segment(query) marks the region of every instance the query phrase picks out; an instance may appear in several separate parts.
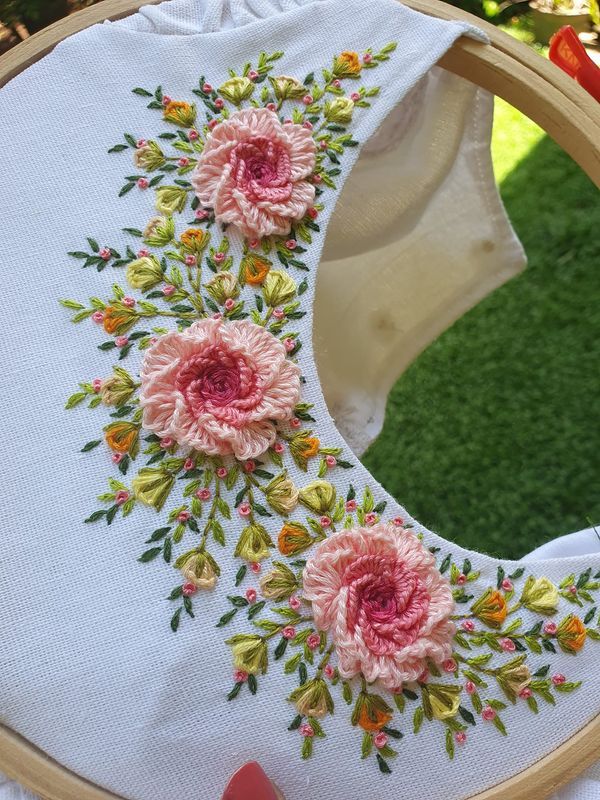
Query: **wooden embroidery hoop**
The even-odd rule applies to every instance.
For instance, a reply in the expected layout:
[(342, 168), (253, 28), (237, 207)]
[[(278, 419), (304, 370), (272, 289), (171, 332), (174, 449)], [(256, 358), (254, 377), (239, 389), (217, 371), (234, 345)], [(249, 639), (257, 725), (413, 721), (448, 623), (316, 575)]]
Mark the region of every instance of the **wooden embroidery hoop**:
[[(488, 46), (462, 37), (439, 62), (440, 66), (503, 98), (539, 125), (573, 158), (596, 185), (600, 187), (600, 105), (573, 81), (551, 64), (520, 43), (488, 24), (439, 0), (405, 0), (407, 5), (417, 11), (443, 19), (457, 19), (467, 21), (485, 30), (491, 40)], [(526, 770), (470, 799), (473, 800), (542, 800), (575, 777), (596, 760), (600, 751), (600, 714), (569, 740)], [(53, 760), (18, 734), (0, 724), (0, 770), (46, 800), (123, 800), (115, 795), (81, 778)], [(52, 25), (23, 42), (0, 58), (0, 87), (50, 51), (61, 41), (80, 30), (107, 19), (116, 19), (134, 13), (141, 5), (156, 3), (161, 0), (105, 0), (102, 4), (90, 7)]]

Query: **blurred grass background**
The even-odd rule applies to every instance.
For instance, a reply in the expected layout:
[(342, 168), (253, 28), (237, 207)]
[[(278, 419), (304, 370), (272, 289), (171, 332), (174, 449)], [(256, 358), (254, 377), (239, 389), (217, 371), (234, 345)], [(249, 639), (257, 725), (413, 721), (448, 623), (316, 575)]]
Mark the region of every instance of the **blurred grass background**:
[(492, 294), (452, 326), (419, 357), (400, 378), (390, 395), (383, 432), (362, 460), (374, 475), (420, 521), (440, 534), (469, 548), (516, 559), (556, 536), (589, 526), (586, 517), (600, 521), (600, 205), (598, 191), (577, 166), (533, 123), (502, 101), (497, 100), (492, 154), (502, 197), (530, 261), (526, 271)]

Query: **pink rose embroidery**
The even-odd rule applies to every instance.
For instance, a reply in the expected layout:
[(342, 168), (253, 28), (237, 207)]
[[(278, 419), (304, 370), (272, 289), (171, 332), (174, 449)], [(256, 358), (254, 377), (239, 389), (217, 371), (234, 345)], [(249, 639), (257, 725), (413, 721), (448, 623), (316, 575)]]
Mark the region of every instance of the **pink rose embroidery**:
[(336, 649), (340, 674), (347, 679), (361, 672), (369, 683), (378, 680), (389, 689), (397, 688), (404, 682), (416, 681), (426, 668), (428, 658), (440, 664), (451, 656), (454, 626), (450, 619), (454, 606), (451, 588), (436, 567), (434, 557), (411, 532), (379, 523), (371, 527), (337, 532), (321, 543), (305, 567), (303, 581), (305, 598), (311, 601), (316, 626), (331, 633)]
[(249, 321), (224, 322), (216, 319), (203, 319), (181, 332), (174, 331), (164, 335), (147, 351), (142, 365), (140, 403), (143, 408), (143, 426), (161, 437), (171, 437), (180, 445), (186, 445), (210, 455), (233, 455), (240, 460), (260, 456), (277, 439), (274, 421), (290, 419), (300, 394), (300, 372), (298, 367), (287, 359), (284, 345), (265, 329)]
[(247, 238), (261, 238), (272, 234), (285, 235), (290, 231), (292, 222), (302, 218), (314, 201), (315, 188), (307, 179), (315, 168), (315, 144), (310, 131), (294, 123), (282, 125), (276, 113), (264, 108), (239, 110), (218, 124), (210, 133), (191, 179), (198, 198), (203, 205), (213, 208), (216, 219), (223, 223), (234, 224)]

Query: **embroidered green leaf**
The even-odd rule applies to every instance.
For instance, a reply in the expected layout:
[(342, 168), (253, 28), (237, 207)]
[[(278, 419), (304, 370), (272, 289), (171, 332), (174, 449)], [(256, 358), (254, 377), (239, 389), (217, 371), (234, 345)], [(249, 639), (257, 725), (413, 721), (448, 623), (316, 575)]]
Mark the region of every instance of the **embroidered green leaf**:
[(541, 654), (543, 651), (542, 647), (538, 641), (534, 638), (529, 636), (525, 636), (525, 642), (532, 651), (537, 654)]
[(215, 627), (224, 627), (227, 623), (231, 621), (237, 612), (238, 608), (234, 608), (223, 615), (218, 622)]
[(577, 682), (566, 682), (562, 684), (558, 684), (554, 687), (557, 692), (565, 693), (569, 693), (575, 690), (581, 685), (581, 681)]
[(361, 751), (363, 759), (367, 758), (371, 753), (373, 749), (373, 740), (371, 735), (368, 731), (363, 734), (362, 746)]
[(268, 512), (266, 508), (260, 504), (256, 503), (252, 503), (252, 508), (259, 516), (270, 517), (274, 516), (269, 512)]
[(545, 677), (548, 673), (550, 669), (550, 665), (549, 664), (540, 668), (535, 672), (533, 673), (533, 677)]
[(308, 676), (307, 673), (307, 668), (303, 661), (299, 665), (299, 681), (300, 685), (304, 685), (307, 681)]
[(482, 677), (476, 673), (470, 670), (464, 669), (463, 672), (464, 676), (480, 687), (486, 688), (488, 684), (484, 681)]
[(406, 702), (405, 698), (404, 698), (403, 694), (399, 693), (394, 693), (393, 698), (394, 702), (397, 708), (401, 712), (403, 712), (405, 708)]
[(237, 682), (227, 696), (227, 700), (229, 701), (235, 699), (238, 695), (243, 685), (243, 682)]
[(248, 619), (252, 619), (260, 613), (266, 605), (266, 601), (264, 600), (253, 604), (248, 611)]
[(253, 622), (256, 627), (266, 631), (268, 633), (272, 633), (279, 632), (281, 628), (280, 624), (277, 623), (271, 620), (260, 620), (257, 622)]
[(247, 572), (247, 567), (244, 563), (238, 570), (236, 574), (235, 581), (235, 586), (237, 587), (241, 584), (245, 577)]
[(228, 599), (232, 604), (235, 608), (240, 608), (248, 606), (249, 604), (248, 600), (244, 597), (240, 596), (228, 596)]
[(82, 447), (81, 452), (88, 452), (92, 450), (96, 447), (101, 443), (101, 440), (94, 440), (85, 444), (83, 448)]
[(250, 674), (248, 677), (248, 687), (251, 693), (251, 694), (255, 695), (257, 691), (258, 687), (257, 680), (255, 676), (256, 675)]
[(417, 734), (421, 728), (422, 724), (424, 720), (424, 710), (422, 706), (418, 706), (415, 710), (413, 716), (413, 733)]
[(86, 519), (83, 521), (86, 523), (91, 523), (97, 521), (102, 518), (106, 516), (106, 510), (102, 509), (94, 512)]
[(86, 393), (82, 392), (77, 392), (70, 396), (65, 405), (65, 409), (70, 409), (74, 407), (83, 401), (86, 397)]
[(503, 580), (504, 580), (505, 576), (505, 571), (504, 569), (500, 564), (497, 569), (497, 588), (500, 588)]
[(284, 668), (284, 672), (287, 674), (291, 674), (296, 670), (303, 654), (298, 653), (286, 661)]
[(163, 549), (163, 557), (166, 563), (170, 563), (172, 554), (172, 540), (168, 537), (164, 540)]
[(302, 715), (297, 715), (292, 721), (288, 727), (289, 732), (290, 731), (297, 730), (300, 726), (302, 723), (302, 719), (303, 719)]
[(529, 696), (526, 700), (528, 706), (533, 712), (537, 714), (539, 710), (538, 704), (536, 698), (533, 696)]
[(455, 751), (454, 744), (454, 739), (452, 731), (449, 727), (445, 734), (445, 745), (446, 751), (450, 759), (453, 759)]
[(224, 547), (225, 544), (225, 535), (224, 530), (221, 524), (216, 520), (212, 520), (212, 526), (213, 537), (217, 543)]
[(391, 769), (387, 763), (379, 753), (377, 753), (376, 756), (377, 761), (380, 771), (385, 774), (391, 774)]
[(177, 631), (179, 627), (182, 608), (181, 607), (176, 610), (171, 619), (170, 626), (173, 632)]
[(457, 631), (454, 636), (454, 639), (457, 644), (463, 648), (468, 650), (471, 649), (470, 645), (466, 637), (461, 633)]
[(163, 547), (155, 547), (147, 550), (139, 557), (138, 561), (143, 562), (141, 563), (146, 563), (152, 560), (158, 556), (162, 551)]
[(474, 726), (476, 724), (474, 716), (470, 711), (461, 705), (458, 710), (461, 717), (469, 724)]
[(326, 735), (319, 721), (313, 717), (309, 717), (308, 722), (312, 727), (314, 732), (314, 736), (318, 738), (326, 738)]
[(441, 563), (440, 568), (439, 567), (441, 573), (443, 574), (447, 571), (451, 564), (452, 557), (450, 553), (443, 559)]
[(495, 727), (499, 730), (502, 735), (507, 736), (507, 732), (505, 727), (499, 716), (497, 716), (493, 719), (493, 723)]
[(142, 88), (138, 87), (137, 87), (133, 89), (132, 88), (132, 92), (137, 95), (145, 97), (153, 97), (152, 93)]
[(506, 627), (504, 632), (507, 634), (512, 633), (513, 633), (520, 628), (522, 624), (522, 620), (520, 618), (516, 618), (510, 625)]
[(114, 519), (119, 509), (119, 506), (115, 504), (110, 508), (107, 510), (106, 515), (106, 521), (108, 525), (110, 525)]
[(301, 750), (301, 756), (303, 760), (305, 760), (311, 757), (313, 750), (313, 738), (309, 736), (304, 738)]
[[(64, 307), (75, 310), (80, 310), (86, 307), (82, 304), (73, 300), (63, 299), (58, 302)], [(69, 255), (75, 255), (73, 252)], [(83, 254), (84, 257), (87, 254)]]
[(342, 684), (342, 696), (345, 702), (349, 705), (352, 703), (353, 696), (352, 689), (350, 685), (346, 680)]
[(477, 656), (471, 657), (467, 659), (467, 663), (472, 666), (481, 666), (486, 664), (490, 661), (493, 656), (490, 652), (487, 654), (482, 654)]
[(243, 487), (237, 494), (235, 498), (234, 505), (237, 508), (242, 502), (245, 496), (248, 491), (248, 487)]

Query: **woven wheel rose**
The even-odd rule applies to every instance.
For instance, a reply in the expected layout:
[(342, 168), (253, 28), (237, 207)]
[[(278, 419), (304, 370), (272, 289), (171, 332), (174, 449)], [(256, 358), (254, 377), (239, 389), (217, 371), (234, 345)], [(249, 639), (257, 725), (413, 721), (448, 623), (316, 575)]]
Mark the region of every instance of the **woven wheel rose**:
[(287, 359), (284, 345), (268, 331), (252, 322), (206, 319), (196, 322), (184, 331), (166, 333), (147, 351), (142, 365), (140, 403), (143, 409), (143, 426), (161, 437), (171, 437), (180, 445), (186, 445), (209, 455), (233, 455), (239, 459), (255, 458), (266, 451), (276, 440), (275, 421), (291, 418), (300, 393), (300, 372), (298, 367)]
[(434, 557), (411, 532), (379, 524), (372, 527), (341, 531), (321, 543), (305, 567), (303, 581), (305, 598), (312, 602), (315, 623), (319, 629), (329, 631), (335, 646), (340, 674), (347, 679), (361, 672), (369, 683), (378, 680), (387, 688), (396, 689), (405, 682), (416, 681), (427, 667), (427, 658), (439, 664), (451, 656), (454, 626), (450, 619), (454, 606), (451, 587), (436, 568)]
[(307, 180), (315, 168), (315, 143), (309, 130), (294, 123), (282, 125), (276, 113), (264, 108), (240, 110), (218, 124), (209, 135), (191, 179), (198, 198), (203, 205), (213, 208), (216, 219), (221, 222), (232, 224), (249, 238), (260, 238), (274, 234), (283, 235), (289, 233), (293, 221), (302, 219), (313, 202), (315, 195), (314, 185)]

